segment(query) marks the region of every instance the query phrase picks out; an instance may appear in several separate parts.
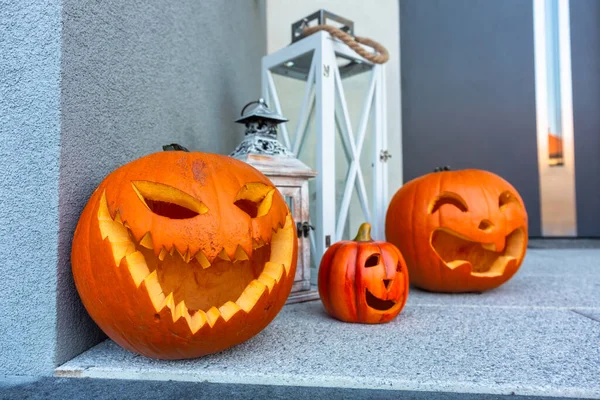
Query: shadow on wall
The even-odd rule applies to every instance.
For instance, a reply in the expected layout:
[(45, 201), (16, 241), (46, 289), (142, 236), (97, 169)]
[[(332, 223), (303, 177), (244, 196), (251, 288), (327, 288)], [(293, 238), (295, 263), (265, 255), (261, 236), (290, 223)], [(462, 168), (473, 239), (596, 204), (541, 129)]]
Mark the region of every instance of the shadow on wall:
[(264, 7), (261, 1), (245, 2), (194, 1), (172, 2), (114, 1), (101, 2), (66, 0), (63, 5), (61, 106), (62, 112), (59, 214), (60, 218), (57, 303), (58, 315), (56, 365), (61, 364), (100, 341), (104, 336), (86, 314), (76, 292), (70, 269), (70, 252), (72, 236), (80, 213), (93, 190), (110, 171), (140, 156), (160, 150), (163, 144), (178, 142), (191, 149), (226, 154), (233, 150), (243, 135), (243, 130), (233, 122), (243, 105), (259, 96), (260, 59), (266, 52), (264, 25), (256, 22), (264, 20)]

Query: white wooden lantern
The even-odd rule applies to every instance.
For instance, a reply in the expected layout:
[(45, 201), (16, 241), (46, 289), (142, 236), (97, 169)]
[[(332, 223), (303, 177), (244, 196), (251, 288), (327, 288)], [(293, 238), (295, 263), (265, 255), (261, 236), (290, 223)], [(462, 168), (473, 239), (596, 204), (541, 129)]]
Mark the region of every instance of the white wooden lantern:
[[(231, 155), (255, 167), (272, 181), (285, 198), (292, 215), (297, 226), (298, 242), (298, 260), (295, 279), (287, 304), (303, 301), (318, 299), (318, 292), (311, 284), (311, 260), (309, 234), (311, 229), (309, 211), (308, 180), (316, 176), (316, 172), (294, 157), (292, 153), (277, 140), (277, 125), (287, 120), (277, 113), (268, 109), (263, 98), (248, 104), (242, 111), (242, 117), (235, 121), (246, 126), (245, 138)], [(255, 106), (244, 113), (245, 109), (251, 105)]]
[[(309, 22), (311, 18), (322, 18), (322, 14), (317, 13), (292, 26), (292, 44), (262, 58), (262, 97), (281, 115), (285, 97), (296, 96), (298, 115), (293, 126), (283, 122), (280, 127), (281, 141), (299, 158), (318, 172), (315, 184), (311, 189), (311, 198), (313, 202), (312, 223), (317, 229), (311, 233), (311, 248), (316, 267), (327, 247), (339, 240), (351, 238), (362, 221), (371, 222), (374, 240), (384, 240), (384, 222), (388, 196), (387, 189), (387, 169), (386, 162), (390, 155), (387, 150), (385, 84), (384, 65), (372, 63), (358, 55), (344, 43), (331, 37), (329, 33), (321, 31), (298, 40), (298, 26)], [(364, 78), (366, 89), (359, 100), (362, 105), (351, 116), (343, 83), (359, 75)], [(303, 90), (292, 90), (284, 83), (292, 80), (305, 82)], [(337, 18), (347, 24), (342, 29), (352, 31), (354, 26), (349, 20)], [(352, 92), (352, 101), (356, 103), (356, 93)], [(288, 117), (294, 114), (285, 109)], [(358, 121), (353, 128), (351, 120)], [(313, 271), (313, 284), (317, 275)]]

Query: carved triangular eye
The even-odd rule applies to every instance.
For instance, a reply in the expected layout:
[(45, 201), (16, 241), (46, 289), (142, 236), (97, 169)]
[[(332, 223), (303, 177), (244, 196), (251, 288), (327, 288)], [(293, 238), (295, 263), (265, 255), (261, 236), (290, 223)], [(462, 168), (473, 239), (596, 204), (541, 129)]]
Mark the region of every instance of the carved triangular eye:
[(238, 193), (233, 203), (252, 218), (255, 218), (267, 215), (271, 208), (273, 197), (275, 190), (273, 187), (258, 182), (256, 183), (249, 183), (243, 186)]
[(161, 216), (172, 219), (183, 219), (192, 218), (200, 214), (204, 214), (208, 212), (208, 208), (203, 202), (184, 192), (171, 186), (149, 181), (133, 181), (132, 186), (136, 194), (148, 209), (154, 213)]
[(506, 206), (511, 203), (515, 203), (519, 205), (520, 207), (520, 203), (519, 201), (515, 195), (509, 191), (503, 191), (499, 197), (499, 208), (502, 209)]
[(453, 206), (464, 212), (468, 211), (468, 208), (465, 202), (460, 195), (452, 192), (443, 192), (432, 202), (429, 209), (429, 213), (432, 214), (436, 212), (441, 206), (448, 204)]

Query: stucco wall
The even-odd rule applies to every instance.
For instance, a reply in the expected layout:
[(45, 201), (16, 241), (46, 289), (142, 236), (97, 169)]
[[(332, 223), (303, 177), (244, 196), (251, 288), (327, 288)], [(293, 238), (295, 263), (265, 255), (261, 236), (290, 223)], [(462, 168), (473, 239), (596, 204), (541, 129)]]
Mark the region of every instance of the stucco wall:
[(110, 1), (48, 0), (32, 3), (0, 0), (0, 183), (0, 263), (4, 294), (0, 303), (0, 375), (49, 375), (55, 367), (98, 342), (103, 336), (86, 314), (75, 290), (70, 269), (71, 240), (79, 215), (92, 191), (107, 174), (119, 166), (142, 155), (159, 150), (164, 143), (177, 142), (193, 149), (228, 154), (243, 137), (243, 127), (233, 123), (243, 105), (259, 96), (260, 59), (266, 52), (263, 0), (207, 1)]
[(60, 97), (60, 0), (49, 0), (30, 2), (0, 0), (0, 265), (2, 289), (2, 300), (0, 304), (0, 375), (31, 375), (50, 370), (54, 367), (55, 329), (56, 252), (58, 224), (58, 194), (60, 119), (59, 111)]
[(106, 174), (123, 164), (143, 155), (160, 150), (163, 144), (177, 142), (191, 149), (228, 154), (243, 137), (243, 127), (232, 122), (238, 115), (243, 105), (260, 95), (260, 58), (266, 53), (264, 10), (262, 1), (204, 1), (190, 0), (174, 2), (166, 0), (149, 2), (145, 0), (89, 2), (65, 0), (63, 8), (61, 105), (62, 118), (60, 180), (57, 313), (58, 335), (56, 361), (60, 364), (98, 342), (102, 336), (83, 309), (73, 284), (69, 261), (72, 235), (80, 213), (90, 195)]

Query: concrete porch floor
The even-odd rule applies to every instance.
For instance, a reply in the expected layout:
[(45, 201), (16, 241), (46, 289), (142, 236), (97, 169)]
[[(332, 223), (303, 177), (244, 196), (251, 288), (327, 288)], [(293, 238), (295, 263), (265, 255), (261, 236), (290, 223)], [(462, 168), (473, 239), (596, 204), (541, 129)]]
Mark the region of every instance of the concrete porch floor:
[(218, 354), (194, 360), (178, 361), (160, 361), (148, 359), (123, 350), (109, 339), (56, 369), (56, 376), (145, 380), (170, 380), (241, 384), (300, 386), (470, 393), (600, 398), (600, 249), (583, 249), (530, 249), (522, 268), (512, 280), (498, 289), (482, 294), (441, 295), (411, 289), (407, 305), (398, 318), (389, 324), (370, 326), (338, 322), (326, 315), (319, 301), (286, 306), (269, 327), (248, 342)]

